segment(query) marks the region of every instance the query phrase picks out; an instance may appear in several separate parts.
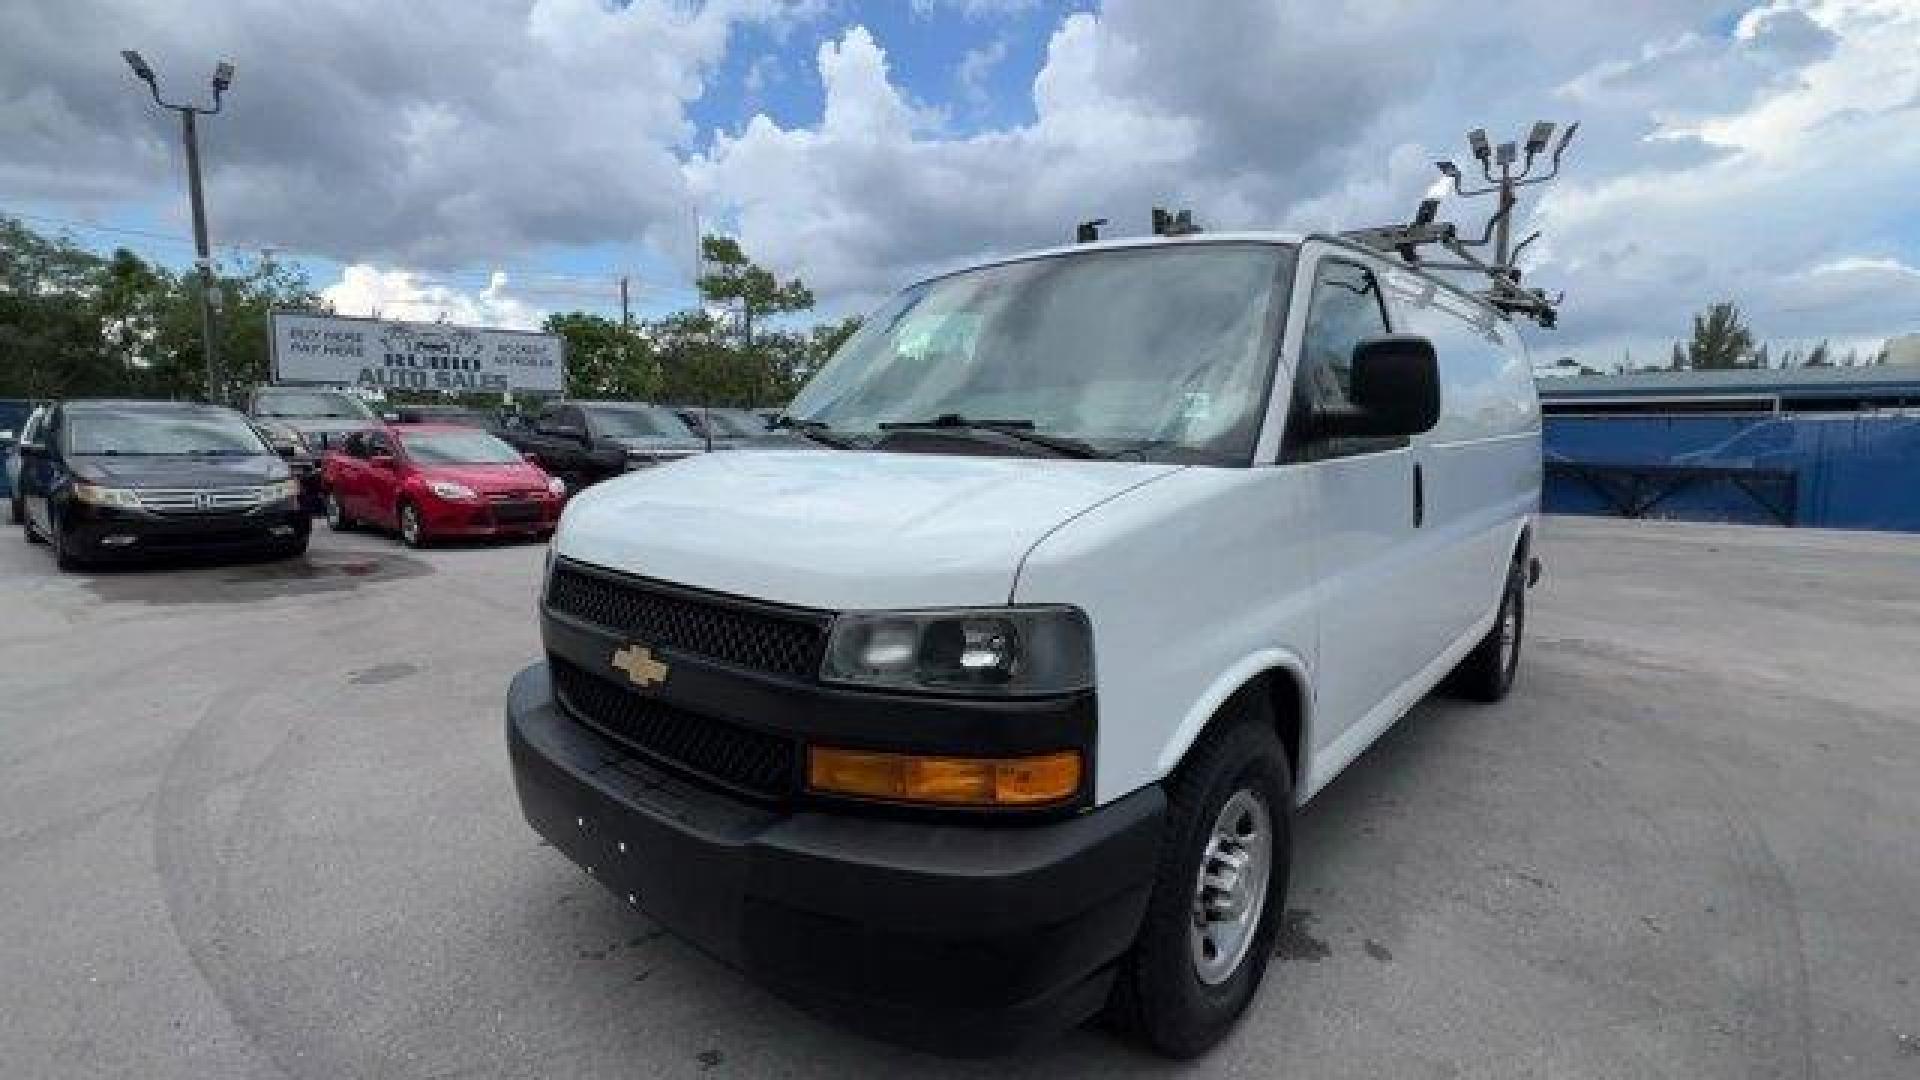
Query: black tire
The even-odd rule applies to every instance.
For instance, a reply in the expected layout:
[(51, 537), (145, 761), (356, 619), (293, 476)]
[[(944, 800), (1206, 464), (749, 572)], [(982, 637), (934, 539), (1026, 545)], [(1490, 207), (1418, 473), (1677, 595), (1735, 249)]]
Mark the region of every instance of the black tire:
[(1493, 626), (1448, 678), (1446, 688), (1450, 693), (1472, 700), (1489, 703), (1503, 700), (1511, 691), (1519, 665), (1524, 631), (1527, 587), (1524, 551), (1512, 560), (1503, 588), (1500, 606)]
[(62, 524), (57, 515), (50, 518), (50, 535), (47, 539), (52, 548), (58, 568), (64, 572), (76, 572), (86, 570), (90, 564), (86, 558), (73, 550), (70, 544), (65, 540)]
[[(1109, 1006), (1109, 1018), (1159, 1054), (1178, 1059), (1197, 1057), (1222, 1039), (1248, 1007), (1264, 976), (1285, 909), (1291, 846), (1291, 769), (1264, 701), (1208, 732), (1167, 784), (1168, 814), (1152, 894), (1138, 937), (1121, 964)], [(1201, 974), (1200, 944), (1195, 940), (1203, 863), (1212, 854), (1216, 826), (1228, 804), (1245, 792), (1264, 805), (1271, 838), (1264, 891), (1257, 913), (1250, 916), (1250, 940), (1236, 950), (1229, 973), (1210, 984)]]
[(310, 541), (310, 534), (301, 534), (294, 539), (277, 546), (272, 551), (272, 557), (276, 559), (290, 559), (302, 557), (306, 554)]
[(410, 503), (404, 501), (399, 504), (397, 515), (400, 538), (405, 546), (417, 549), (427, 547), (430, 542), (416, 508)]
[(329, 490), (324, 497), (324, 512), (330, 531), (337, 532), (349, 532), (355, 527), (355, 522), (345, 511), (336, 494)]

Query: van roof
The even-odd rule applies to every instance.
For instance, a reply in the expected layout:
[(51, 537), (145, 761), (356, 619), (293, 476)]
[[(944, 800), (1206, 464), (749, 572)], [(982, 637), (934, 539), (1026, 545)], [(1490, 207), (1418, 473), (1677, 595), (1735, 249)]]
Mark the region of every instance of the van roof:
[(1256, 243), (1280, 246), (1297, 246), (1311, 240), (1342, 247), (1356, 254), (1388, 263), (1397, 269), (1416, 274), (1489, 310), (1505, 321), (1507, 314), (1457, 283), (1429, 272), (1422, 266), (1406, 263), (1391, 255), (1336, 234), (1257, 230), (1243, 231), (1203, 232), (1176, 236), (1130, 236), (1085, 243), (1074, 243), (995, 256), (951, 267), (911, 282), (909, 288), (971, 270), (1043, 258), (1099, 251), (1228, 243)]

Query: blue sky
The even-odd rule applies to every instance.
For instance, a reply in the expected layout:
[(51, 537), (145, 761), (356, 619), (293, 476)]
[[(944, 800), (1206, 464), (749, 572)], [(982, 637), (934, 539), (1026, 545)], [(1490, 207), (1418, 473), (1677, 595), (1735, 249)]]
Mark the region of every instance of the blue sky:
[[(1536, 355), (1573, 355), (1598, 365), (1653, 360), (1707, 302), (1740, 301), (1763, 337), (1788, 344), (1828, 337), (1865, 346), (1920, 324), (1920, 232), (1911, 192), (1920, 187), (1920, 10), (1896, 0), (1668, 0), (1659, 4), (1401, 5), (1295, 0), (1214, 0), (1204, 10), (1152, 0), (631, 0), (513, 0), (491, 5), (335, 0), (238, 6), (207, 0), (71, 0), (0, 8), (0, 211), (81, 223), (74, 236), (182, 265), (190, 255), (176, 129), (146, 101), (116, 53), (139, 46), (173, 92), (197, 87), (218, 57), (240, 68), (226, 112), (204, 128), (215, 241), (297, 257), (341, 309), (527, 325), (558, 309), (614, 310), (617, 277), (631, 276), (642, 315), (688, 303), (694, 221), (737, 233), (756, 258), (815, 285), (825, 315), (861, 310), (912, 277), (983, 254), (1058, 243), (1082, 217), (1111, 216), (1120, 232), (1142, 232), (1151, 204), (1190, 206), (1209, 227), (1339, 228), (1403, 218), (1472, 125), (1517, 137), (1534, 118), (1583, 123), (1563, 180), (1521, 210), (1546, 236), (1533, 252), (1530, 281), (1569, 293), (1562, 330), (1534, 339)], [(1450, 201), (1443, 212), (1472, 227), (1484, 209)]]

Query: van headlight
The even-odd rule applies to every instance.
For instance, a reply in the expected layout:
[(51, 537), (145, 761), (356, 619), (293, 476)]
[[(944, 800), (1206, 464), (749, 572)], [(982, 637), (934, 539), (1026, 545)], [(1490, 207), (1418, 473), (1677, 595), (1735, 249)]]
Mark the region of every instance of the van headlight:
[(844, 613), (834, 618), (822, 670), (824, 681), (862, 686), (1009, 696), (1049, 696), (1084, 690), (1093, 687), (1093, 660), (1090, 622), (1081, 610), (1063, 605), (1006, 608)]
[(293, 500), (300, 496), (300, 485), (298, 480), (290, 479), (276, 481), (263, 486), (259, 489), (257, 497), (260, 502), (267, 503)]

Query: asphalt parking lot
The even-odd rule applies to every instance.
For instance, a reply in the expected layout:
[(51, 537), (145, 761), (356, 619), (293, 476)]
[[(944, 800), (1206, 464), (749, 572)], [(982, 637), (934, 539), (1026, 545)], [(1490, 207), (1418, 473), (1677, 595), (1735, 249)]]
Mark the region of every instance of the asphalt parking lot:
[(803, 1016), (656, 930), (538, 841), (519, 818), (506, 768), (499, 715), (505, 680), (537, 650), (532, 607), (540, 545), (408, 551), (385, 539), (318, 531), (305, 561), (63, 576), (10, 528), (0, 539), (0, 1072), (13, 1077), (714, 1076), (1163, 1076), (1920, 1077), (1920, 537), (1558, 519), (1547, 522), (1522, 681), (1502, 706), (1426, 702), (1305, 810), (1280, 961), (1238, 1034), (1202, 1062), (1170, 1067), (1090, 1029), (1010, 1061), (948, 1063), (862, 1040)]

